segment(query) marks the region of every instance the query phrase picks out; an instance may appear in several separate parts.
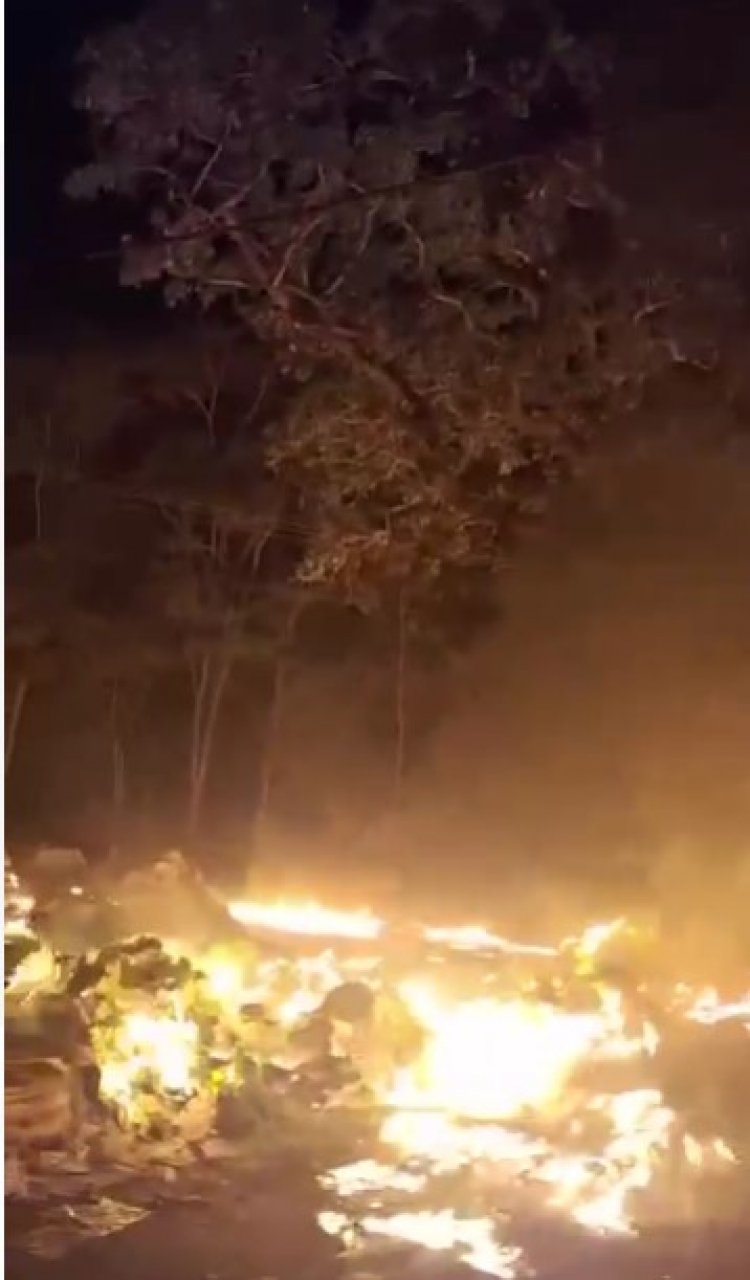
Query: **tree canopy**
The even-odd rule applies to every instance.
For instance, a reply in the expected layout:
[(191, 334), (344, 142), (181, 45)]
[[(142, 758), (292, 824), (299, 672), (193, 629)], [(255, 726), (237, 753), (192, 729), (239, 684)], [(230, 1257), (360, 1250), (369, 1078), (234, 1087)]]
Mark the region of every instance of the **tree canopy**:
[(600, 420), (642, 383), (654, 351), (645, 311), (617, 262), (618, 210), (602, 184), (594, 126), (602, 67), (597, 51), (569, 38), (547, 5), (499, 6), (486, 0), (448, 0), (441, 4), (379, 0), (356, 11), (325, 3), (155, 5), (138, 22), (105, 35), (83, 51), (80, 101), (90, 119), (95, 159), (71, 177), (70, 191), (88, 196), (109, 190), (134, 200), (134, 231), (123, 246), (122, 277), (130, 285), (162, 280), (168, 301), (196, 300), (231, 317), (266, 354), (270, 376), (292, 390), (268, 443), (268, 460), (283, 485), (293, 490), (310, 535), (298, 571), (303, 581), (337, 585), (352, 600), (376, 599), (407, 583), (413, 596), (447, 586), (455, 570), (495, 570), (519, 519), (566, 467)]
[[(663, 312), (659, 291), (633, 267), (624, 214), (604, 184), (597, 122), (605, 65), (601, 50), (571, 37), (549, 4), (484, 0), (372, 0), (364, 5), (290, 0), (156, 0), (134, 21), (95, 36), (81, 52), (77, 101), (89, 128), (90, 160), (68, 178), (72, 197), (120, 201), (131, 228), (120, 249), (124, 285), (157, 288), (187, 319), (174, 346), (160, 342), (133, 379), (99, 362), (96, 380), (55, 377), (67, 392), (54, 404), (17, 377), (10, 469), (33, 496), (34, 516), (13, 557), (26, 587), (10, 591), (21, 705), (33, 671), (31, 650), (85, 651), (112, 707), (134, 671), (178, 671), (185, 687), (191, 826), (197, 825), (217, 719), (238, 671), (266, 672), (260, 804), (268, 803), (273, 749), (289, 661), (307, 616), (330, 612), (346, 649), (350, 616), (367, 617), (370, 642), (387, 652), (392, 681), (396, 776), (405, 769), (409, 665), (415, 651), (436, 653), (466, 640), (494, 608), (497, 575), (522, 530), (614, 413), (631, 404), (667, 349), (656, 330)], [(43, 585), (49, 537), (59, 542), (53, 592)], [(75, 605), (62, 617), (54, 602), (61, 592)]]

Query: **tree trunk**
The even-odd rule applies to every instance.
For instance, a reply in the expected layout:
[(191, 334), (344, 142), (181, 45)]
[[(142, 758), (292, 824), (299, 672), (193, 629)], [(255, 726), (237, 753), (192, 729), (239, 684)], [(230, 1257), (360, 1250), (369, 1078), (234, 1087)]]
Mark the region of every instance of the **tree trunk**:
[(395, 737), (393, 786), (395, 803), (398, 803), (401, 797), (404, 776), (407, 742), (406, 697), (407, 665), (407, 635), (408, 611), (406, 590), (402, 589), (399, 595), (397, 622), (397, 645), (395, 683)]
[(125, 753), (121, 732), (119, 686), (116, 681), (112, 686), (110, 696), (110, 721), (112, 776), (112, 846), (118, 846), (125, 808), (126, 790)]
[(205, 654), (193, 672), (194, 699), (191, 738), (190, 770), (187, 827), (189, 837), (194, 838), (198, 833), (218, 714), (231, 670), (232, 660), (228, 652), (217, 658)]
[(44, 435), (44, 445), (36, 472), (34, 482), (35, 532), (36, 542), (41, 542), (43, 534), (43, 511), (42, 504), (43, 488), (46, 476), (46, 460), (50, 448), (52, 425), (51, 417), (45, 418)]
[(6, 777), (10, 769), (15, 751), (19, 728), (29, 688), (28, 678), (24, 676), (19, 679), (15, 686), (7, 711), (5, 730), (4, 765), (4, 773)]
[(273, 786), (279, 735), (290, 655), (300, 611), (298, 607), (291, 610), (281, 634), (274, 662), (272, 688), (266, 727), (265, 739), (261, 761), (258, 794), (254, 823), (256, 830), (260, 828), (268, 815)]
[(269, 808), (273, 782), (282, 706), (286, 672), (286, 655), (279, 648), (274, 661), (271, 695), (266, 725), (266, 730), (260, 766), (260, 774), (254, 826), (259, 829), (267, 817)]
[(202, 800), (198, 793), (199, 784), (202, 732), (209, 678), (210, 658), (204, 654), (196, 665), (191, 665), (191, 676), (193, 688), (193, 700), (189, 768), (189, 782), (187, 824), (188, 833), (192, 833), (197, 825)]

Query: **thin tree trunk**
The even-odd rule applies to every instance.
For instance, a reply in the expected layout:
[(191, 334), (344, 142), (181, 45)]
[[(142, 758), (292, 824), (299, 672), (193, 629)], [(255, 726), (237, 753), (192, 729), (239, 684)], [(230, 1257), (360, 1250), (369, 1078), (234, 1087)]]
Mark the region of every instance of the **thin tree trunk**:
[(4, 761), (4, 773), (6, 777), (10, 769), (15, 751), (19, 728), (29, 688), (28, 678), (24, 676), (19, 679), (15, 686), (9, 708), (9, 713), (5, 728)]
[(126, 791), (125, 755), (120, 723), (119, 686), (117, 682), (112, 685), (110, 699), (110, 724), (112, 755), (112, 827), (113, 843), (118, 845), (125, 805)]
[(397, 622), (397, 647), (395, 681), (395, 739), (394, 762), (394, 798), (397, 804), (400, 799), (403, 785), (407, 743), (406, 696), (407, 666), (407, 631), (408, 613), (406, 592), (403, 588), (399, 594)]
[(280, 730), (290, 655), (300, 611), (299, 607), (291, 610), (286, 620), (274, 661), (273, 678), (260, 771), (258, 794), (255, 816), (255, 828), (260, 828), (268, 816), (273, 788)]
[(210, 660), (208, 655), (203, 655), (198, 666), (191, 666), (191, 675), (193, 687), (193, 701), (189, 768), (189, 784), (187, 826), (189, 834), (194, 831), (199, 815), (201, 799), (198, 794), (199, 784), (202, 732), (209, 678)]
[(231, 661), (227, 654), (222, 660), (214, 675), (207, 701), (206, 712), (204, 720), (198, 775), (197, 780), (198, 784), (199, 808), (202, 803), (213, 746), (218, 716), (231, 669)]
[(35, 533), (36, 541), (41, 543), (43, 530), (42, 521), (42, 496), (43, 476), (41, 470), (36, 475), (34, 481)]
[(266, 725), (265, 737), (260, 765), (260, 775), (255, 817), (256, 828), (262, 826), (268, 814), (275, 770), (276, 754), (281, 716), (281, 710), (285, 681), (286, 655), (280, 650), (275, 655), (271, 696)]
[(46, 476), (46, 461), (50, 446), (52, 425), (51, 420), (48, 416), (45, 420), (43, 452), (35, 475), (34, 486), (35, 528), (35, 535), (37, 542), (41, 542), (43, 533), (43, 519), (42, 500), (43, 488)]
[(190, 768), (190, 786), (188, 812), (188, 835), (193, 838), (198, 832), (218, 716), (232, 665), (231, 657), (227, 651), (217, 662), (207, 655), (203, 657), (194, 679), (194, 700)]

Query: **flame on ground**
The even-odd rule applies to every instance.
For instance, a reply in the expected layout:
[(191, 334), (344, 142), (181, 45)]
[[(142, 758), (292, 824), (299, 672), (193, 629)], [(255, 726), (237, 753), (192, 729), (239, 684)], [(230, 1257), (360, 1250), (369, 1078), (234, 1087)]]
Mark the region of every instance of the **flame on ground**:
[(383, 921), (364, 910), (349, 912), (325, 908), (315, 903), (297, 904), (285, 903), (267, 904), (245, 901), (236, 901), (229, 904), (228, 909), (230, 916), (244, 926), (307, 936), (360, 940), (371, 940), (379, 937), (384, 927)]
[(442, 927), (424, 927), (423, 936), (426, 941), (444, 945), (454, 950), (467, 952), (496, 951), (506, 954), (546, 957), (553, 957), (558, 954), (557, 948), (540, 944), (530, 944), (513, 941), (494, 933), (482, 925), (469, 925)]
[[(461, 1218), (452, 1210), (433, 1211), (423, 1210), (414, 1212), (403, 1212), (391, 1214), (365, 1214), (357, 1223), (359, 1230), (367, 1236), (379, 1236), (414, 1244), (433, 1251), (450, 1251), (460, 1261), (484, 1273), (510, 1280), (517, 1274), (516, 1267), (521, 1252), (517, 1247), (499, 1245), (495, 1239), (495, 1225), (490, 1218)], [(344, 1236), (351, 1225), (346, 1215), (323, 1211), (318, 1219), (320, 1225), (328, 1234)]]
[[(330, 1172), (328, 1184), (341, 1196), (385, 1190), (407, 1194), (452, 1171), (481, 1166), (506, 1183), (516, 1179), (538, 1188), (548, 1206), (589, 1230), (625, 1233), (633, 1229), (632, 1196), (649, 1188), (668, 1152), (678, 1143), (688, 1164), (699, 1168), (709, 1156), (720, 1165), (735, 1159), (729, 1147), (714, 1139), (711, 1145), (679, 1132), (678, 1120), (656, 1087), (621, 1088), (619, 1092), (597, 1094), (577, 1085), (576, 1075), (586, 1065), (647, 1062), (658, 1046), (659, 1034), (649, 1021), (628, 1029), (619, 990), (591, 984), (592, 1007), (577, 1012), (533, 996), (452, 998), (435, 983), (404, 979), (397, 993), (423, 1033), (423, 1048), (414, 1060), (371, 1083), (385, 1112), (380, 1134), (381, 1146), (395, 1154), (395, 1160), (371, 1160)], [(236, 1017), (244, 1002), (254, 1001), (266, 1007), (280, 1027), (292, 1029), (316, 1010), (326, 994), (349, 975), (351, 962), (330, 947), (316, 955), (261, 960), (245, 975), (229, 953), (211, 952), (200, 960), (210, 992), (229, 1017)], [(178, 1007), (158, 1014), (134, 1013), (123, 1020), (102, 1071), (102, 1091), (127, 1114), (145, 1077), (163, 1092), (190, 1095), (198, 1080), (198, 1029)], [(372, 941), (384, 924), (366, 912), (343, 913), (312, 904), (303, 907), (233, 904), (234, 918), (284, 932)], [(428, 942), (486, 953), (490, 938), (498, 951), (592, 959), (625, 925), (619, 920), (593, 925), (558, 949), (511, 944), (481, 927), (423, 931)], [(396, 1235), (401, 1228), (462, 1246), (464, 1260), (478, 1243), (459, 1236), (453, 1216), (416, 1214), (369, 1217), (372, 1233)], [(684, 1016), (702, 1021), (740, 1015), (745, 1004), (721, 1005), (715, 992), (683, 997)], [(403, 1166), (418, 1160), (419, 1172)]]
[[(590, 1231), (627, 1233), (635, 1228), (637, 1196), (654, 1185), (674, 1152), (692, 1169), (729, 1166), (737, 1157), (721, 1138), (700, 1139), (684, 1130), (648, 1071), (660, 1037), (653, 1022), (626, 1014), (622, 992), (596, 979), (595, 957), (628, 926), (623, 919), (595, 923), (557, 947), (513, 942), (480, 925), (417, 929), (423, 943), (487, 959), (488, 954), (559, 959), (571, 973), (586, 973), (586, 1008), (567, 1007), (522, 988), (506, 997), (487, 995), (466, 999), (450, 995), (446, 984), (403, 976), (396, 993), (423, 1037), (408, 1059), (365, 1078), (383, 1112), (376, 1157), (331, 1170), (320, 1181), (343, 1201), (364, 1200), (355, 1220), (365, 1235), (401, 1240), (451, 1252), (465, 1263), (500, 1277), (517, 1275), (520, 1253), (496, 1239), (497, 1224), (488, 1217), (461, 1216), (455, 1208), (433, 1211), (414, 1203), (407, 1211), (386, 1212), (383, 1194), (420, 1199), (436, 1181), (464, 1170), (467, 1187), (482, 1179), (501, 1195), (531, 1194), (554, 1212)], [(322, 939), (319, 954), (238, 959), (230, 950), (214, 950), (195, 958), (221, 1020), (235, 1031), (245, 1004), (259, 1004), (283, 1035), (304, 1023), (330, 991), (347, 978), (366, 978), (375, 992), (381, 989), (380, 964), (389, 957), (386, 923), (366, 910), (345, 912), (314, 904), (234, 902), (229, 915), (247, 927), (281, 935)], [(127, 1122), (137, 1127), (148, 1093), (188, 1099), (201, 1089), (201, 1030), (196, 1016), (176, 991), (121, 1009), (115, 1022), (95, 1029), (94, 1047), (101, 1072), (101, 1090)], [(715, 990), (694, 991), (677, 987), (666, 1005), (675, 1016), (708, 1025), (732, 1019), (750, 1026), (750, 996), (724, 1002)], [(582, 1079), (590, 1069), (612, 1069), (620, 1082), (609, 1093)], [(329, 1212), (321, 1215), (321, 1226), (337, 1235), (351, 1230), (352, 1215)], [(352, 947), (335, 948), (335, 940), (378, 943), (379, 955), (351, 956)]]
[(403, 983), (399, 992), (429, 1035), (427, 1047), (418, 1064), (401, 1071), (387, 1101), (394, 1107), (445, 1111), (455, 1115), (478, 1119), (500, 1119), (552, 1103), (564, 1087), (574, 1066), (610, 1034), (619, 1033), (620, 1027), (610, 1028), (602, 1015), (595, 1013), (566, 1013), (544, 1003), (519, 999), (506, 1001), (487, 998), (454, 1003), (442, 1001), (437, 991), (422, 985)]
[(482, 1160), (504, 1168), (509, 1175), (520, 1172), (549, 1188), (548, 1203), (590, 1229), (624, 1232), (630, 1230), (627, 1202), (630, 1192), (648, 1186), (658, 1158), (668, 1148), (674, 1113), (664, 1106), (659, 1091), (646, 1089), (595, 1098), (588, 1105), (606, 1136), (601, 1149), (559, 1155), (549, 1141), (529, 1138), (500, 1125), (472, 1125), (465, 1122), (519, 1120), (529, 1116), (548, 1121), (558, 1118), (576, 1068), (593, 1055), (618, 1060), (624, 1052), (646, 1052), (646, 1040), (625, 1040), (619, 1003), (605, 999), (596, 1013), (568, 1013), (538, 1002), (483, 1000), (449, 1006), (421, 989), (407, 991), (407, 998), (431, 1034), (420, 1064), (403, 1072), (387, 1101), (397, 1110), (386, 1120), (381, 1137), (405, 1155), (430, 1160), (438, 1171)]
[(721, 1022), (736, 1020), (750, 1027), (750, 993), (735, 1001), (723, 1002), (715, 988), (705, 988), (690, 1000), (686, 1013), (688, 1019), (706, 1025), (714, 1025)]
[(143, 1012), (134, 1012), (126, 1017), (116, 1030), (114, 1042), (100, 1058), (101, 1067), (100, 1088), (102, 1096), (113, 1102), (126, 1120), (136, 1124), (142, 1088), (146, 1086), (157, 1092), (188, 1097), (197, 1090), (199, 1077), (199, 1033), (197, 1024), (176, 1008), (154, 1015)]

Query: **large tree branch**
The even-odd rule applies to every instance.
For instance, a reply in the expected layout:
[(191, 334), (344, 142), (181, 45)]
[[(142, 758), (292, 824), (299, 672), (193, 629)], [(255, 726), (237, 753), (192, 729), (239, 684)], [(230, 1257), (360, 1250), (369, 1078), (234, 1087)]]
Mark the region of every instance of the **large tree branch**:
[[(427, 404), (410, 382), (391, 362), (380, 359), (367, 350), (361, 335), (341, 326), (329, 315), (323, 302), (310, 291), (297, 287), (284, 286), (268, 274), (255, 247), (247, 236), (235, 231), (232, 237), (256, 286), (262, 289), (278, 314), (293, 328), (296, 338), (304, 342), (305, 336), (317, 335), (318, 343), (326, 345), (334, 352), (348, 359), (396, 404), (425, 419), (429, 416)], [(315, 324), (301, 314), (301, 303), (315, 316)]]

